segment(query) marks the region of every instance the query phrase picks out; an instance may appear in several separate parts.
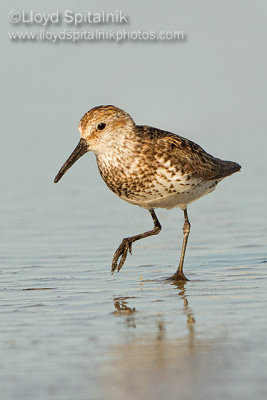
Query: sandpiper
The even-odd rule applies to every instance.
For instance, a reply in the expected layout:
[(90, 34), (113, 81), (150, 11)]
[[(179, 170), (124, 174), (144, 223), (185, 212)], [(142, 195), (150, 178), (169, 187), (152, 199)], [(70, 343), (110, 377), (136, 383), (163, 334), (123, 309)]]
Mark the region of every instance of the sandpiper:
[(111, 271), (120, 271), (126, 259), (128, 252), (132, 253), (132, 243), (146, 237), (158, 234), (161, 229), (161, 225), (155, 213), (154, 208), (163, 208), (170, 209), (176, 207), (180, 208), (184, 211), (183, 240), (182, 250), (178, 270), (169, 278), (178, 281), (187, 279), (183, 272), (184, 258), (190, 229), (190, 225), (187, 212), (187, 205), (214, 190), (217, 184), (224, 178), (240, 170), (240, 165), (234, 162), (221, 160), (212, 156), (204, 151), (200, 146), (185, 138), (170, 132), (144, 125), (136, 125), (130, 115), (124, 111), (112, 105), (103, 105), (93, 108), (84, 115), (80, 121), (79, 126), (81, 138), (77, 146), (55, 177), (54, 182), (58, 182), (68, 169), (86, 152), (91, 151), (95, 153), (98, 167), (101, 175), (110, 190), (122, 199), (130, 203), (147, 209), (151, 214), (154, 224), (154, 229), (131, 237), (124, 238), (113, 256)]

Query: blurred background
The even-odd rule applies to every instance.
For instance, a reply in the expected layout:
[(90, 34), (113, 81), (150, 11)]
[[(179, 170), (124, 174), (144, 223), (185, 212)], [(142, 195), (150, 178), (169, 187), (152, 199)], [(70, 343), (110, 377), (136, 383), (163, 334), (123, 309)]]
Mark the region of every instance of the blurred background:
[[(23, 0), (1, 4), (1, 168), (0, 292), (1, 296), (1, 358), (0, 369), (3, 398), (51, 399), (138, 398), (176, 398), (178, 390), (182, 398), (265, 398), (266, 394), (266, 311), (266, 126), (266, 3), (262, 1), (185, 1), (168, 0), (160, 4), (148, 0), (141, 5), (130, 1), (57, 1), (47, 2)], [(177, 133), (194, 141), (214, 156), (239, 162), (243, 171), (223, 181), (214, 192), (188, 207), (192, 227), (184, 269), (191, 282), (176, 288), (163, 280), (176, 270), (181, 246), (183, 217), (181, 210), (159, 210), (158, 215), (163, 227), (161, 234), (134, 245), (133, 251), (119, 275), (110, 277), (110, 267), (113, 254), (122, 238), (149, 229), (152, 220), (146, 211), (123, 202), (107, 189), (98, 172), (94, 155), (87, 154), (70, 170), (59, 184), (53, 184), (54, 176), (79, 141), (78, 122), (85, 112), (99, 104), (113, 104), (130, 113), (136, 123), (150, 125)], [(113, 30), (183, 31), (186, 39), (175, 42), (69, 42), (11, 41), (7, 34), (12, 31), (39, 31), (39, 25), (10, 24), (7, 17), (11, 10), (46, 13), (67, 9), (77, 12), (124, 11), (129, 17), (129, 24), (111, 26)], [(50, 24), (46, 29), (57, 32), (74, 27)], [(110, 25), (84, 26), (80, 30), (109, 29)]]

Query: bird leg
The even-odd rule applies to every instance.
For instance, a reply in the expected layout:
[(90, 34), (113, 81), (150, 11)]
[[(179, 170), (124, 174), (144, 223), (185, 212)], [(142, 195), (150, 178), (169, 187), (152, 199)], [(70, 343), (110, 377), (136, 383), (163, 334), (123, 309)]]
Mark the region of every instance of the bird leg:
[(161, 229), (161, 225), (155, 213), (154, 209), (149, 209), (149, 211), (151, 215), (154, 222), (154, 228), (151, 230), (131, 237), (125, 238), (122, 241), (122, 242), (116, 251), (113, 257), (111, 272), (113, 274), (116, 269), (118, 273), (122, 267), (123, 266), (129, 251), (131, 255), (132, 253), (132, 244), (136, 241), (159, 233)]
[(168, 279), (177, 281), (181, 280), (186, 281), (188, 280), (184, 274), (183, 271), (183, 266), (186, 248), (190, 230), (190, 224), (187, 213), (187, 208), (185, 208), (184, 211), (184, 222), (183, 231), (184, 235), (181, 256), (178, 269), (177, 270), (174, 275), (173, 275)]

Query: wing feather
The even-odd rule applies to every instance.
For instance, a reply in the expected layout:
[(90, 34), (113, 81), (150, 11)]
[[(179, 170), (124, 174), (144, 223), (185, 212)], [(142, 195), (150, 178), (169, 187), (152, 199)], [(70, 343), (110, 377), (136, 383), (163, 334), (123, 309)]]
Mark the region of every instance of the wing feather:
[(240, 170), (240, 165), (231, 161), (225, 161), (214, 157), (208, 153), (199, 145), (181, 136), (155, 128), (147, 126), (137, 126), (141, 134), (152, 139), (150, 143), (154, 143), (154, 150), (157, 155), (163, 157), (167, 163), (168, 159), (172, 166), (176, 166), (181, 171), (187, 174), (190, 174), (192, 178), (203, 180), (210, 180), (223, 178), (231, 174)]

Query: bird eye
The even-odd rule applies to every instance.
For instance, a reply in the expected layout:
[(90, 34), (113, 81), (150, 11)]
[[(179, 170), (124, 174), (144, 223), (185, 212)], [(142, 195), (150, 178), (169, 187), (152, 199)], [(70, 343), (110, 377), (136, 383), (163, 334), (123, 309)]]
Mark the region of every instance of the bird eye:
[(97, 128), (100, 130), (101, 130), (105, 129), (106, 125), (105, 123), (102, 123), (98, 124)]

